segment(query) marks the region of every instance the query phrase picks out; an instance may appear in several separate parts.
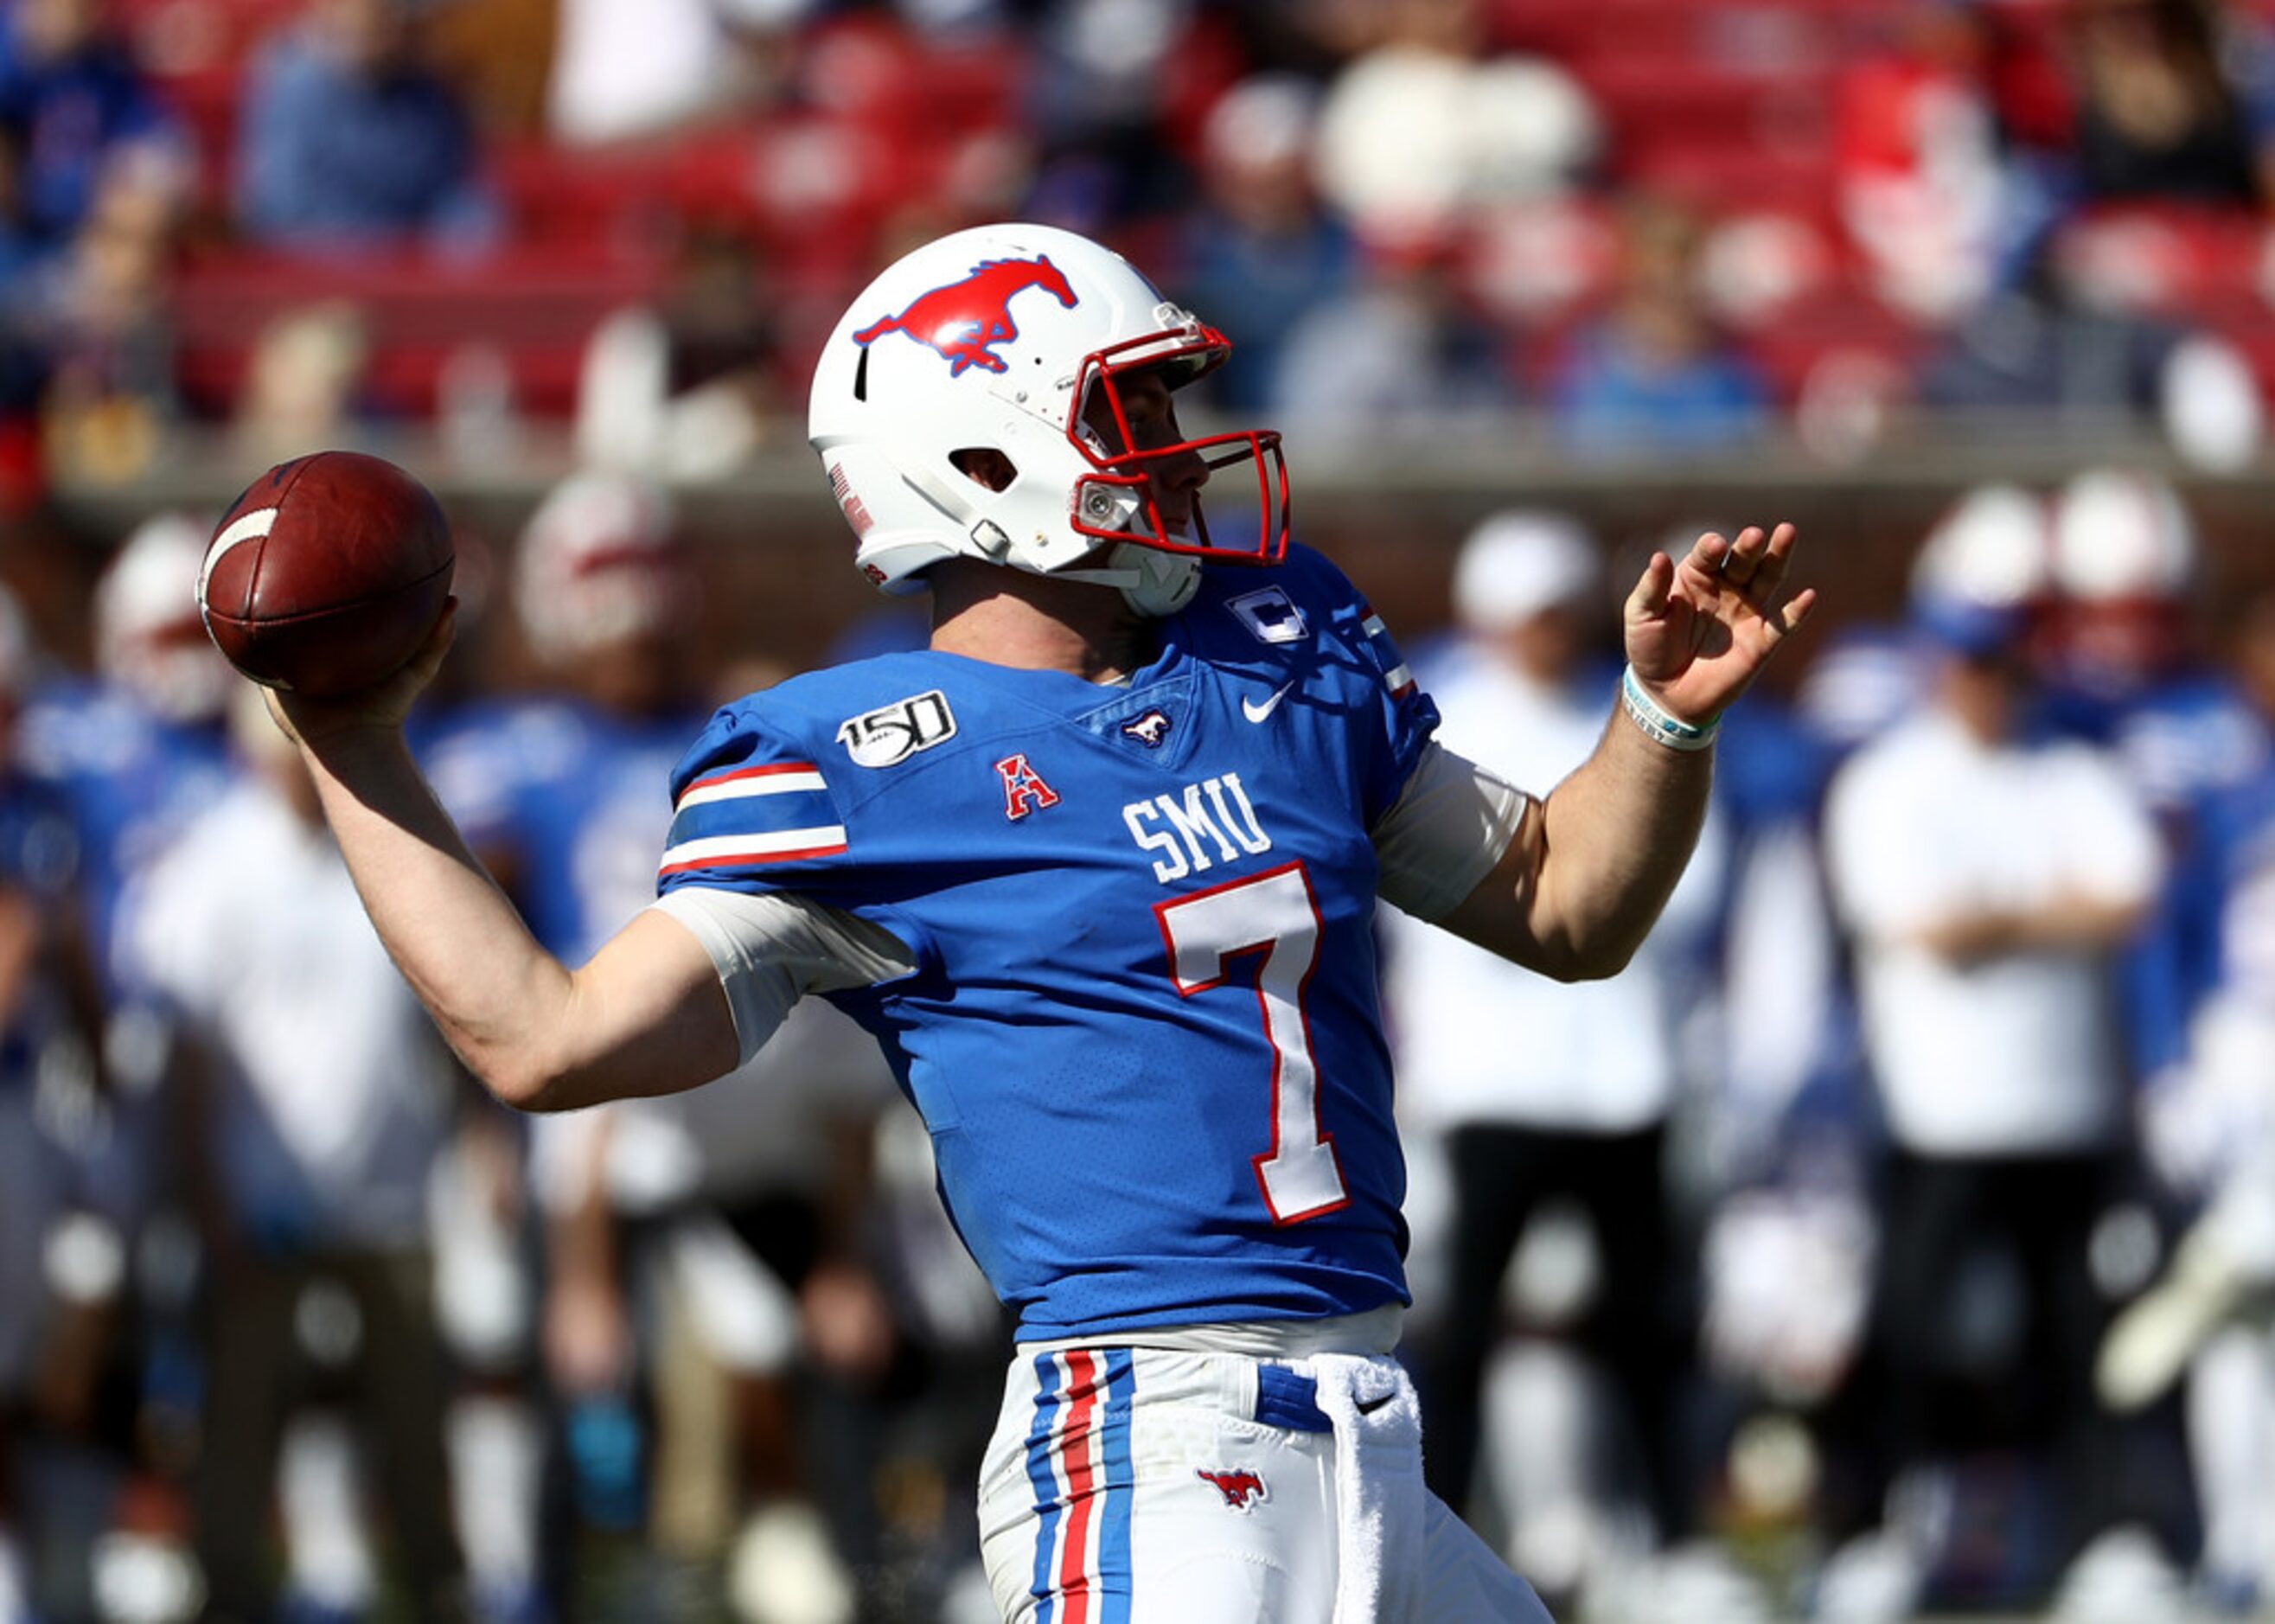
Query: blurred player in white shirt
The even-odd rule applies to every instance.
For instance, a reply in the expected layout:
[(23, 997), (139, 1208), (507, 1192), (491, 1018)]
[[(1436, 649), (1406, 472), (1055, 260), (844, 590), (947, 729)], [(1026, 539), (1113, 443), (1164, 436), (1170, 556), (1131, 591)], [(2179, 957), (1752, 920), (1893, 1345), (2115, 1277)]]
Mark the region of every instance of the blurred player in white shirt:
[[(1959, 1284), (1984, 1266), (1985, 1245), (2006, 1248), (2018, 1266), (2024, 1329), (2008, 1412), (2023, 1443), (2052, 1451), (2061, 1497), (2060, 1552), (2075, 1553), (2100, 1534), (2117, 1499), (2111, 1431), (2091, 1386), (2091, 1358), (2108, 1306), (2089, 1264), (2089, 1237), (2119, 1193), (2128, 1131), (2126, 1069), (2108, 978), (2112, 956), (2143, 917), (2162, 875), (2162, 856), (2146, 808), (2111, 761), (2084, 745), (2044, 740), (2031, 729), (2033, 684), (2026, 655), (2029, 548), (2043, 540), (2043, 517), (2022, 508), (2008, 539), (2025, 573), (2006, 595), (1961, 595), (1932, 548), (1919, 573), (1913, 622), (1934, 656), (1924, 706), (1860, 750), (1833, 781), (1826, 821), (1827, 861), (1837, 909), (1855, 943), (1864, 1044), (1893, 1140), (1883, 1201), (1878, 1314), (1890, 1382), (1885, 1428), (1896, 1469), (1933, 1461), (1957, 1441), (1936, 1422), (1954, 1368)], [(1907, 1550), (1890, 1601), (1915, 1600), (1934, 1552)]]
[[(442, 1358), (432, 1320), (427, 1227), (428, 1179), (450, 1129), (450, 1073), (430, 1026), (373, 933), (296, 758), (278, 744), (250, 687), (240, 699), (238, 736), (251, 768), (157, 863), (128, 906), (122, 928), (143, 984), (165, 1000), (190, 1057), (194, 1143), (181, 1146), (193, 1200), (205, 1221), (211, 1311), (199, 1537), (215, 1620), (267, 1617), (272, 1568), (267, 1547), (272, 1500), (282, 1506), (288, 1591), (311, 1619), (351, 1618), (376, 1598), (379, 1575), (361, 1521), (354, 1462), (362, 1454), (374, 1466), (406, 1583), (428, 1618), (455, 1594), (458, 1559), (445, 1507)], [(359, 1445), (349, 1441), (343, 1416), (359, 1421)]]

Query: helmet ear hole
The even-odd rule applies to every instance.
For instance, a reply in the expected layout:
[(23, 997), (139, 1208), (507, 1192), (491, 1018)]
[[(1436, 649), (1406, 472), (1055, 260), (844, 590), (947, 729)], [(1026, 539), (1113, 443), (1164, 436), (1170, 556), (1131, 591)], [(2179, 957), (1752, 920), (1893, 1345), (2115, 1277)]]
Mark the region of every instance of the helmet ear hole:
[(1002, 450), (989, 447), (970, 447), (949, 452), (950, 463), (968, 479), (987, 489), (999, 492), (1007, 489), (1017, 479), (1017, 465)]

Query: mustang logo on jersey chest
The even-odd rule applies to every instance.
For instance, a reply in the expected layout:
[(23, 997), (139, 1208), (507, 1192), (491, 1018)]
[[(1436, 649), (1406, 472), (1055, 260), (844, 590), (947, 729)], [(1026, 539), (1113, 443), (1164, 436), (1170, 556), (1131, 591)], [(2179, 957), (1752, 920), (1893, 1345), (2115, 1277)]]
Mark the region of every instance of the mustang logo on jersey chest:
[(885, 768), (955, 736), (957, 728), (944, 692), (935, 690), (877, 709), (843, 722), (835, 736), (856, 764), (867, 768)]
[(1122, 726), (1120, 731), (1151, 749), (1158, 749), (1167, 738), (1172, 725), (1170, 717), (1160, 709), (1153, 708)]
[(1183, 786), (1183, 790), (1124, 804), (1122, 814), (1126, 827), (1140, 848), (1156, 855), (1153, 866), (1158, 881), (1166, 884), (1245, 856), (1258, 856), (1274, 849), (1236, 774), (1228, 773)]

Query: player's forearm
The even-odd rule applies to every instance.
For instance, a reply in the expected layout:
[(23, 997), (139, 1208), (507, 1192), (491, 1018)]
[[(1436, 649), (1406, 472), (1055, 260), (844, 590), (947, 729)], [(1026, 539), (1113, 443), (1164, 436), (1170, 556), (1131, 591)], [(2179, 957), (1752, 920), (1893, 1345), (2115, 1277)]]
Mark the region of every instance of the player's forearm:
[(1550, 794), (1543, 808), (1544, 832), (1531, 906), (1530, 932), (1545, 958), (1539, 968), (1564, 980), (1601, 978), (1624, 968), (1656, 922), (1687, 865), (1704, 820), (1712, 777), (1712, 751), (1674, 751), (1649, 738), (1623, 715), (1614, 714), (1591, 757)]
[(2120, 945), (2138, 925), (2147, 906), (2145, 899), (2113, 899), (2072, 892), (2026, 910), (1987, 909), (1951, 915), (1919, 930), (1918, 943), (1943, 958), (1962, 966), (2005, 953), (2106, 949)]
[(524, 1109), (548, 1108), (565, 1068), (555, 1044), (566, 1025), (572, 978), (533, 938), (512, 906), (471, 851), (425, 782), (398, 731), (374, 729), (326, 741), (317, 751), (304, 752), (336, 840), (375, 929), (404, 977), (467, 1068), (501, 1100)]

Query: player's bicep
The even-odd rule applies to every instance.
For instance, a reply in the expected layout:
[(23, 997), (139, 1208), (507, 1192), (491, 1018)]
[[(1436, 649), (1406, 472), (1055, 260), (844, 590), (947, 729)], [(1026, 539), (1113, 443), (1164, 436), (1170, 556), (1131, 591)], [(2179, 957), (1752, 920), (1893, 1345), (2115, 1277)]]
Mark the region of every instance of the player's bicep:
[(1527, 797), (1512, 835), (1493, 866), (1452, 910), (1434, 922), (1456, 936), (1528, 968), (1551, 972), (1551, 961), (1538, 927), (1537, 907), (1546, 844), (1546, 811), (1542, 802)]
[(640, 913), (570, 977), (570, 993), (557, 1033), (556, 1082), (544, 1091), (544, 1109), (572, 1109), (613, 1099), (676, 1092), (700, 1085), (734, 1069), (740, 1055), (735, 1019), (710, 955), (692, 933), (667, 915), (650, 909)]
[[(1380, 873), (1375, 891), (1404, 911), (1473, 938), (1471, 931), (1493, 925), (1487, 902), (1494, 895), (1516, 900), (1511, 886), (1500, 884), (1513, 851), (1531, 842), (1537, 860), (1540, 803), (1495, 773), (1436, 744), (1428, 744), (1394, 807), (1374, 827), (1374, 857)], [(1456, 925), (1456, 918), (1470, 921), (1470, 931)]]

